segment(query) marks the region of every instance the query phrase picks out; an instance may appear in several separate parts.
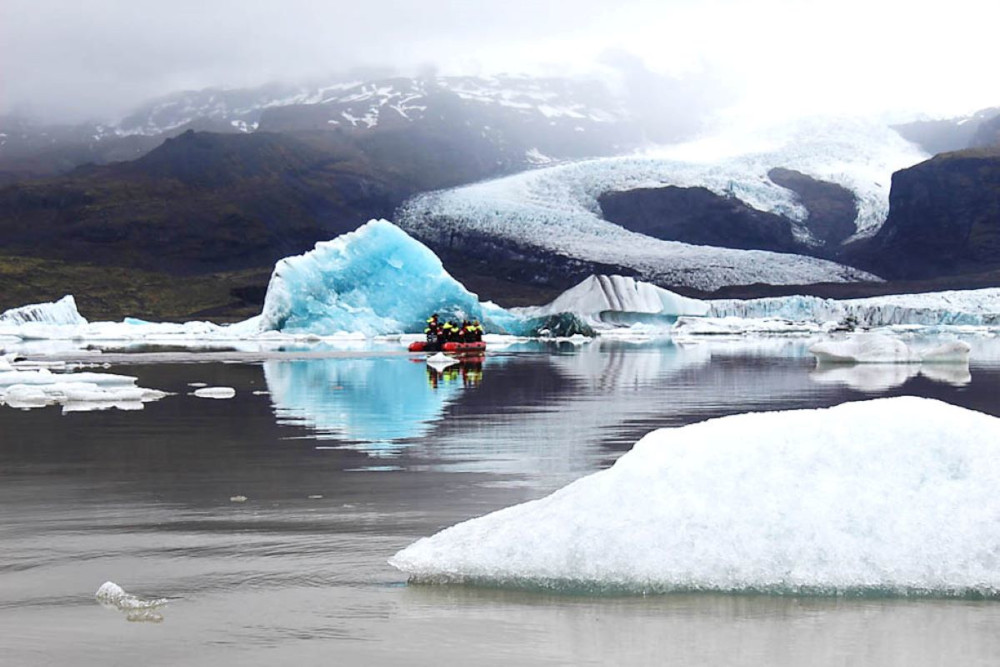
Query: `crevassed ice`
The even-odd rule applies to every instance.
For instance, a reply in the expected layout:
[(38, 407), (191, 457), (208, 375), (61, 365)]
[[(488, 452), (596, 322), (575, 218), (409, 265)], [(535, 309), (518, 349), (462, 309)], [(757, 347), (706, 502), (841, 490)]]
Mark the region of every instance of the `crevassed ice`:
[[(856, 222), (859, 236), (873, 235), (882, 224), (888, 209), (888, 195), (892, 172), (925, 159), (926, 155), (884, 125), (839, 120), (804, 124), (783, 135), (773, 133), (767, 150), (731, 155), (715, 161), (697, 161), (698, 151), (675, 147), (662, 153), (579, 161), (416, 197), (402, 207), (398, 223), (425, 238), (443, 237), (456, 227), (596, 262), (631, 267), (645, 280), (711, 290), (726, 285), (766, 282), (773, 284), (802, 284), (827, 281), (838, 282), (876, 279), (869, 274), (827, 261), (786, 254), (707, 247), (658, 240), (626, 230), (601, 219), (597, 199), (603, 192), (657, 186), (705, 187), (721, 195), (738, 197), (752, 207), (802, 221), (806, 214), (792, 192), (774, 184), (766, 175), (772, 167), (786, 167), (843, 185), (855, 193), (860, 211)], [(809, 234), (803, 225), (799, 234)]]
[(361, 332), (367, 335), (423, 331), (425, 319), (434, 311), (444, 318), (475, 318), (501, 331), (517, 324), (517, 319), (492, 303), (483, 303), (445, 271), (439, 258), (428, 248), (386, 220), (373, 220), (354, 231), (327, 242), (316, 243), (315, 250), (278, 261), (270, 280), (260, 321), (260, 329), (288, 332), (335, 333), (339, 331)]
[(611, 468), (583, 478), (542, 499), (518, 505), (456, 525), (399, 551), (389, 562), (418, 582), (472, 582), (497, 586), (540, 587), (590, 592), (753, 591), (786, 594), (932, 595), (937, 596), (1000, 596), (1000, 495), (1000, 419), (929, 399), (903, 397), (844, 404), (833, 408), (738, 415), (648, 434)]
[(857, 299), (839, 300), (800, 295), (746, 300), (712, 300), (707, 315), (711, 317), (728, 317), (751, 318), (778, 317), (799, 321), (838, 321), (849, 316), (855, 317), (859, 325), (880, 326), (903, 324), (936, 325), (1000, 325), (1000, 287), (987, 289), (948, 291), (931, 293), (891, 295)]

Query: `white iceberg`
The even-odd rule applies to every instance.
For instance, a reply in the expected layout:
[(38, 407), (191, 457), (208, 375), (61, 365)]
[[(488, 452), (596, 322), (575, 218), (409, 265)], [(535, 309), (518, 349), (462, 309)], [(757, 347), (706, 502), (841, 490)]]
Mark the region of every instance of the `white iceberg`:
[(649, 433), (609, 469), (585, 477), (548, 496), (459, 524), (397, 552), (389, 561), (416, 582), (459, 582), (591, 592), (752, 591), (780, 594), (878, 594), (997, 597), (1000, 593), (1000, 494), (1000, 419), (930, 399), (902, 397), (844, 404), (833, 408), (744, 414)]
[(74, 297), (70, 295), (66, 295), (57, 301), (49, 303), (32, 304), (8, 310), (0, 314), (0, 325), (18, 325), (28, 323), (36, 323), (52, 325), (87, 325), (87, 320), (81, 316), (77, 309)]
[(817, 357), (819, 364), (861, 364), (865, 363), (882, 364), (902, 364), (917, 363), (921, 361), (920, 356), (901, 340), (888, 336), (877, 334), (860, 334), (846, 339), (825, 341), (812, 345), (808, 350)]
[(642, 316), (652, 316), (671, 319), (684, 315), (705, 315), (709, 309), (709, 302), (685, 297), (649, 283), (618, 275), (592, 275), (561, 294), (552, 302), (543, 306), (511, 309), (512, 313), (525, 318), (541, 317), (563, 313), (574, 313), (592, 326), (606, 326), (610, 324), (631, 324), (644, 321)]
[(816, 356), (818, 364), (947, 364), (968, 365), (972, 346), (963, 341), (949, 341), (923, 351), (912, 348), (900, 339), (881, 334), (871, 333), (855, 334), (845, 339), (825, 341), (812, 345), (808, 350)]

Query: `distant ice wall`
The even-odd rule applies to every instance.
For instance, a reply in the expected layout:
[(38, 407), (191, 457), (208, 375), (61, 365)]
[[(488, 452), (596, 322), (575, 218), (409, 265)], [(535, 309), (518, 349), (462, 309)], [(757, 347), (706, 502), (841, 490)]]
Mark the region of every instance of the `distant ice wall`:
[(713, 300), (707, 313), (708, 317), (781, 318), (798, 321), (840, 321), (851, 315), (863, 326), (884, 326), (905, 324), (928, 325), (1000, 325), (1000, 287), (975, 290), (949, 291), (919, 294), (893, 295), (847, 300), (826, 299), (809, 296), (795, 296), (742, 300)]

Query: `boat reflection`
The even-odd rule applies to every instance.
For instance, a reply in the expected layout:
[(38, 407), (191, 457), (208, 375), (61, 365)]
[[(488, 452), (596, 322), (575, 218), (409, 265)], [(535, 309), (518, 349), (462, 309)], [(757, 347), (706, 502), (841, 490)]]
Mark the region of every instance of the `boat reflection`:
[(428, 384), (432, 389), (437, 390), (443, 385), (457, 383), (466, 388), (478, 387), (482, 381), (485, 355), (466, 355), (455, 358), (455, 363), (445, 364), (434, 364), (429, 362), (425, 365)]

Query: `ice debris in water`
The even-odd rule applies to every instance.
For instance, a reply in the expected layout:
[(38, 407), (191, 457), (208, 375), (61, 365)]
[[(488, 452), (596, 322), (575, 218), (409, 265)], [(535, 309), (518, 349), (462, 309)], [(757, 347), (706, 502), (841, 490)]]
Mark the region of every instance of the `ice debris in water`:
[(73, 412), (114, 408), (122, 410), (140, 410), (146, 402), (155, 401), (167, 396), (166, 392), (135, 386), (136, 377), (103, 373), (84, 372), (72, 373), (53, 373), (47, 368), (23, 370), (4, 357), (0, 366), (0, 405), (23, 409), (42, 407), (55, 404), (63, 405), (63, 412)]
[(96, 593), (96, 598), (102, 605), (115, 608), (123, 611), (154, 608), (161, 607), (167, 604), (167, 598), (142, 598), (126, 592), (122, 587), (111, 581), (107, 581), (99, 587)]
[(1000, 596), (1000, 428), (1000, 419), (930, 399), (902, 397), (845, 404), (827, 409), (742, 414), (648, 434), (609, 469), (585, 477), (546, 497), (461, 523), (403, 549), (389, 560), (415, 582), (456, 582), (594, 592), (753, 591), (781, 594), (818, 594)]
[(200, 398), (219, 399), (229, 399), (235, 397), (236, 391), (234, 388), (221, 386), (215, 387), (203, 387), (196, 389), (193, 393), (193, 395)]
[(403, 332), (422, 332), (429, 313), (438, 312), (444, 318), (477, 318), (493, 329), (506, 330), (519, 320), (493, 303), (480, 303), (478, 298), (447, 273), (438, 257), (428, 248), (386, 220), (372, 220), (355, 231), (316, 245), (312, 251), (278, 261), (270, 280), (260, 321), (261, 330), (331, 334), (341, 331), (363, 332), (367, 336)]

